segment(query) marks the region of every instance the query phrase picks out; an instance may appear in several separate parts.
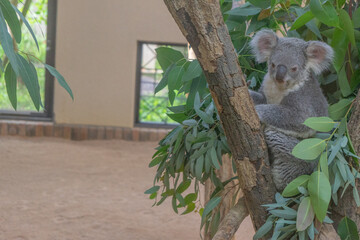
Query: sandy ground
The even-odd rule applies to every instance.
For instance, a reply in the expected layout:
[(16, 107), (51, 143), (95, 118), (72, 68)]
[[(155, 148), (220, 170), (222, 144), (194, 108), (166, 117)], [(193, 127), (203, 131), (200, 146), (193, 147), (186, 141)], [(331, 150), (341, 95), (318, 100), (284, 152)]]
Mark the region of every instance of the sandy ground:
[[(170, 202), (166, 202), (160, 207), (151, 207), (152, 203), (143, 193), (152, 184), (153, 176), (153, 170), (149, 170), (147, 166), (157, 143), (145, 143), (121, 141), (89, 141), (79, 142), (48, 138), (19, 138), (1, 137), (0, 145), (0, 240), (131, 240), (162, 240), (199, 239), (199, 226), (200, 218), (196, 213), (183, 216), (176, 215), (171, 209)], [(245, 223), (241, 226), (237, 234), (237, 240), (245, 240), (252, 239), (253, 230), (248, 218)]]

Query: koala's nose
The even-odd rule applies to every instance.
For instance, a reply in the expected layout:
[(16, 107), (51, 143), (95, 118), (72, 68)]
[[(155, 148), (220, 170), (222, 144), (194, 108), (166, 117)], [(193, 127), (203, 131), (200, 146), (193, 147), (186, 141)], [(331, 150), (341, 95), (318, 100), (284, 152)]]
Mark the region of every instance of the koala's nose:
[(283, 65), (278, 65), (277, 68), (276, 75), (275, 77), (277, 81), (282, 82), (283, 82), (287, 72), (287, 67)]

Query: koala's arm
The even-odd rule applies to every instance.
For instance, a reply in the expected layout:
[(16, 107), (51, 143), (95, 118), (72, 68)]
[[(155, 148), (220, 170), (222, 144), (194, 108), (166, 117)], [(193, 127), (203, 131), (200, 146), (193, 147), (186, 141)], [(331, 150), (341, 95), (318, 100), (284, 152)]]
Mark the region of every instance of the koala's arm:
[(299, 109), (294, 109), (294, 107), (289, 107), (285, 105), (271, 104), (261, 104), (255, 106), (257, 112), (259, 116), (261, 122), (265, 123), (267, 125), (275, 127), (279, 129), (290, 131), (298, 133), (305, 133), (310, 131), (311, 129), (305, 126), (303, 122), (312, 115), (307, 112)]
[(250, 96), (251, 96), (253, 101), (255, 105), (264, 104), (266, 104), (267, 103), (266, 98), (265, 96), (261, 90), (258, 92), (252, 91), (254, 90), (249, 90)]

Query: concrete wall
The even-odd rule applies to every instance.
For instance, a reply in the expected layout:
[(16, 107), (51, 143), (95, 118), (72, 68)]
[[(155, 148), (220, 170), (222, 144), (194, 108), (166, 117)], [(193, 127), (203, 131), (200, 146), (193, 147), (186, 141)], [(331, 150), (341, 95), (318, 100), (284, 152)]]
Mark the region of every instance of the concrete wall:
[(137, 0), (133, 1), (117, 0), (59, 0), (58, 5), (56, 51), (56, 67), (64, 76), (73, 90), (75, 98), (74, 102), (56, 82), (54, 101), (55, 122), (61, 124), (81, 124), (132, 127), (134, 123), (135, 85), (137, 40), (182, 43), (186, 43), (185, 39), (167, 10), (162, 0)]

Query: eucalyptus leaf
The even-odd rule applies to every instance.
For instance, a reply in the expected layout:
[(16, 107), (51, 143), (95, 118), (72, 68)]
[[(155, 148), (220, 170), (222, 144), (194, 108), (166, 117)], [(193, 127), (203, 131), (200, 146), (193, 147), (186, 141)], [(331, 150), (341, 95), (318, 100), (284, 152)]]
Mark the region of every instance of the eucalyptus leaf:
[(356, 224), (349, 218), (348, 217), (344, 217), (339, 223), (337, 231), (341, 239), (342, 240), (359, 240), (359, 236)]
[(67, 83), (62, 75), (53, 67), (47, 64), (44, 64), (45, 68), (49, 71), (50, 74), (55, 77), (60, 85), (61, 86), (66, 90), (73, 100), (74, 100), (74, 97), (71, 89)]
[(164, 72), (170, 65), (172, 65), (185, 58), (181, 52), (168, 47), (160, 47), (155, 50), (157, 54), (157, 59), (160, 65)]
[(312, 205), (317, 218), (321, 223), (324, 219), (326, 215), (331, 197), (331, 187), (330, 183), (328, 179), (323, 172), (315, 171), (310, 177), (308, 184), (308, 188)]
[(195, 78), (199, 77), (202, 73), (202, 69), (200, 65), (198, 60), (193, 60), (188, 67), (182, 77), (182, 81), (185, 82), (186, 82)]
[(266, 221), (265, 224), (260, 227), (257, 231), (253, 237), (254, 240), (260, 239), (261, 238), (267, 234), (271, 230), (273, 226), (273, 222), (271, 221)]
[(310, 197), (305, 197), (301, 202), (298, 209), (296, 224), (296, 227), (298, 231), (303, 231), (307, 229), (307, 227), (309, 227), (313, 221), (314, 217), (314, 212), (311, 203)]
[(299, 186), (306, 186), (310, 178), (310, 176), (308, 175), (302, 175), (296, 178), (287, 185), (282, 194), (285, 197), (291, 197), (296, 195), (300, 193), (298, 189)]
[(8, 63), (8, 64), (5, 71), (5, 80), (7, 93), (9, 98), (12, 105), (15, 110), (17, 109), (17, 78), (16, 74), (13, 69), (10, 63)]
[(21, 37), (22, 33), (21, 32), (21, 28), (19, 20), (13, 7), (9, 0), (0, 0), (0, 6), (4, 16), (5, 20), (6, 20), (17, 43), (20, 43), (21, 41)]
[(303, 123), (307, 126), (317, 131), (323, 132), (327, 132), (331, 131), (334, 127), (335, 123), (331, 118), (327, 117), (312, 117), (307, 119), (305, 119), (307, 120)]
[(331, 118), (335, 120), (339, 120), (344, 117), (348, 110), (352, 102), (352, 99), (341, 99), (339, 102), (334, 104), (329, 107), (329, 114)]
[(292, 153), (295, 157), (306, 160), (313, 160), (317, 158), (324, 150), (326, 146), (326, 144), (324, 140), (316, 138), (309, 138), (311, 139), (306, 139), (301, 141), (296, 145), (292, 151)]

